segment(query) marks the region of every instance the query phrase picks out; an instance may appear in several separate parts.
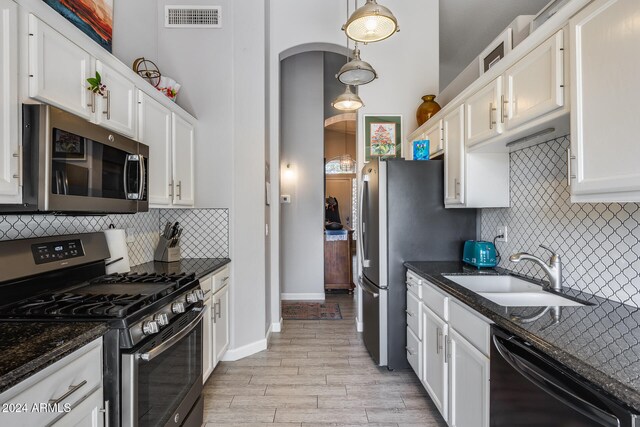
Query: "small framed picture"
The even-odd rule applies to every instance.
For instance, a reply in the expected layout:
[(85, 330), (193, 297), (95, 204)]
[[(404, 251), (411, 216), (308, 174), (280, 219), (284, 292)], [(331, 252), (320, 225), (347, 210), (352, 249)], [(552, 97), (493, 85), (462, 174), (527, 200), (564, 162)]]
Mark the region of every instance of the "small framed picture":
[(381, 158), (400, 158), (402, 149), (402, 115), (364, 115), (365, 157), (365, 163), (376, 157)]
[(480, 75), (482, 75), (502, 59), (507, 53), (511, 51), (512, 45), (512, 28), (508, 28), (500, 34), (479, 56), (479, 67)]
[(413, 160), (429, 160), (430, 158), (429, 154), (430, 148), (430, 142), (427, 138), (426, 140), (419, 140), (413, 141)]
[(79, 136), (59, 129), (54, 129), (54, 136), (52, 158), (55, 160), (80, 161), (86, 160), (86, 142), (85, 138)]

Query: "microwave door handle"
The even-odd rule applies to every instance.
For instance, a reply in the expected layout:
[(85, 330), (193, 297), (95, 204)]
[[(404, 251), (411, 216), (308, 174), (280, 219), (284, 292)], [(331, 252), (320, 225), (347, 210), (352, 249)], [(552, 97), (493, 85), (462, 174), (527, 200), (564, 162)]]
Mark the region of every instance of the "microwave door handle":
[[(605, 426), (614, 425), (618, 426), (618, 418), (614, 415), (596, 406), (579, 396), (580, 390), (571, 390), (571, 384), (563, 384), (555, 378), (552, 373), (545, 374), (541, 372), (541, 367), (537, 367), (536, 364), (528, 360), (523, 356), (516, 354), (508, 349), (508, 345), (516, 345), (494, 335), (493, 340), (495, 346), (499, 353), (508, 363), (518, 373), (548, 394), (589, 418), (596, 420), (600, 424)], [(553, 369), (553, 367), (543, 362), (538, 363), (543, 363)]]
[(129, 195), (128, 188), (128, 173), (129, 159), (129, 155), (126, 155), (125, 158), (124, 168), (123, 177), (123, 188), (124, 186), (125, 199), (129, 200), (128, 193)]
[(139, 191), (138, 200), (142, 200), (143, 198), (144, 193), (146, 184), (146, 178), (145, 180), (146, 173), (145, 160), (144, 156), (140, 155), (139, 156), (139, 168), (140, 172), (139, 181), (140, 179), (139, 186)]
[(194, 319), (181, 330), (173, 336), (159, 345), (155, 347), (149, 351), (138, 355), (138, 358), (144, 361), (148, 362), (159, 356), (179, 342), (183, 338), (191, 332), (200, 322), (205, 312), (203, 309)]

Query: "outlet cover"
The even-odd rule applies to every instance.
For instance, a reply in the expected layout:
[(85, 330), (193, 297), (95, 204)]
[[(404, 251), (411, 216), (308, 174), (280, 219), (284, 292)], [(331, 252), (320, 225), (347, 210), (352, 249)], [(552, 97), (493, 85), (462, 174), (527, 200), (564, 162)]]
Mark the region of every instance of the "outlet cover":
[(498, 242), (508, 242), (508, 227), (506, 226), (498, 226), (496, 230), (496, 236), (498, 236), (502, 235), (504, 237), (498, 238), (495, 240)]
[(133, 228), (127, 228), (126, 231), (126, 241), (127, 243), (131, 243), (135, 242), (135, 229)]
[(291, 202), (291, 196), (289, 195), (281, 195), (280, 198), (280, 202), (284, 204), (290, 204)]

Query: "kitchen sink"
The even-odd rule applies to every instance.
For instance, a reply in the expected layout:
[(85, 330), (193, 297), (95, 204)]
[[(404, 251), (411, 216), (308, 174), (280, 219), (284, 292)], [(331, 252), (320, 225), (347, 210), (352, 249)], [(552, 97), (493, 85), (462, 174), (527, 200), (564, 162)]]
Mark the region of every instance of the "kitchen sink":
[(501, 293), (524, 292), (542, 292), (542, 286), (509, 275), (444, 275), (444, 277), (474, 292), (481, 293), (488, 293), (497, 292)]
[(584, 306), (585, 304), (554, 294), (544, 291), (532, 292), (490, 293), (477, 292), (478, 294), (492, 301), (501, 306), (516, 307), (562, 306)]

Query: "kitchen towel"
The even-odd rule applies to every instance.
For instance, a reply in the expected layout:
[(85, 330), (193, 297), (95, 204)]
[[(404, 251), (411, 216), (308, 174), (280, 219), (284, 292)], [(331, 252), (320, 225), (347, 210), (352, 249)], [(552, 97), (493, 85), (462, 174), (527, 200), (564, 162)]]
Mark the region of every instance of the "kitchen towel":
[[(107, 265), (106, 270), (107, 274), (118, 273), (125, 273), (130, 271), (130, 263), (127, 245), (126, 242), (126, 235), (125, 230), (121, 229), (110, 228), (104, 231), (111, 257), (106, 261)], [(109, 262), (120, 258), (122, 259), (109, 265)]]

